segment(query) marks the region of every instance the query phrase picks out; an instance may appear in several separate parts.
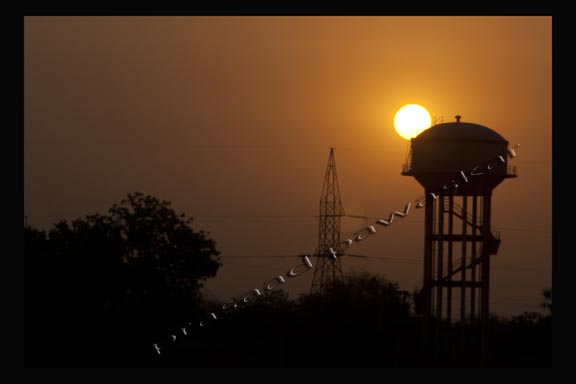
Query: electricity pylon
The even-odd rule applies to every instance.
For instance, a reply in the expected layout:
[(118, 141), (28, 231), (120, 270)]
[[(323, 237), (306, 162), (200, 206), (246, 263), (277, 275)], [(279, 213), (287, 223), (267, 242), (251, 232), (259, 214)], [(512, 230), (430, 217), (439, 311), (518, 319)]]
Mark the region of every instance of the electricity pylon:
[(322, 191), (320, 203), (319, 228), (319, 241), (315, 252), (316, 262), (311, 288), (311, 292), (322, 292), (327, 282), (334, 280), (342, 279), (343, 275), (341, 262), (339, 257), (335, 257), (329, 250), (331, 247), (338, 255), (340, 251), (339, 247), (340, 241), (340, 223), (341, 217), (345, 215), (340, 196), (334, 156), (334, 149), (331, 148)]

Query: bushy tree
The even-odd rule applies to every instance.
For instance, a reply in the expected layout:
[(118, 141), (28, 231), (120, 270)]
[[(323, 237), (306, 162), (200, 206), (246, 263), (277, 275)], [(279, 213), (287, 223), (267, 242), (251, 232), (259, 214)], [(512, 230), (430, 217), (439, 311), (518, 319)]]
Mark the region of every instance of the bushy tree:
[(192, 219), (183, 214), (179, 215), (170, 207), (170, 203), (142, 193), (133, 193), (110, 208), (106, 215), (93, 215), (70, 222), (60, 221), (47, 233), (28, 227), (24, 228), (26, 309), (27, 327), (41, 345), (68, 345), (67, 350), (82, 348), (94, 349), (94, 344), (105, 339), (107, 353), (115, 350), (111, 345), (121, 339), (131, 339), (148, 343), (153, 334), (166, 331), (166, 326), (188, 316), (194, 312), (201, 297), (200, 290), (204, 280), (215, 276), (220, 266), (216, 244), (205, 232), (193, 230), (190, 225)]
[(389, 281), (383, 277), (364, 272), (351, 272), (343, 280), (335, 280), (327, 284), (322, 293), (316, 293), (302, 296), (300, 300), (302, 307), (311, 307), (322, 308), (328, 311), (344, 311), (346, 316), (365, 319), (397, 319), (409, 317), (409, 305), (397, 284)]

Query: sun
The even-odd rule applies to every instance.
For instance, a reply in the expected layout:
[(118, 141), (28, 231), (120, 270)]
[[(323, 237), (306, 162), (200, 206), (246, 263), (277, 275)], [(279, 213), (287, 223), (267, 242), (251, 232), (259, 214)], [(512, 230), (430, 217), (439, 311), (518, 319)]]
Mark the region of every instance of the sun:
[(407, 104), (399, 109), (396, 113), (394, 119), (394, 126), (397, 133), (404, 139), (409, 140), (417, 136), (423, 131), (431, 126), (431, 118), (430, 114), (423, 106), (416, 104)]

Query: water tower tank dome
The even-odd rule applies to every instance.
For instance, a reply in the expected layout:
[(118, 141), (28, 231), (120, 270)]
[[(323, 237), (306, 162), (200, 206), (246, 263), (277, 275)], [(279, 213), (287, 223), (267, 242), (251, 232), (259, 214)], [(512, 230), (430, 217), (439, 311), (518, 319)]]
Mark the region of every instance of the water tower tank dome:
[(419, 141), (443, 141), (447, 140), (452, 141), (472, 141), (495, 142), (506, 142), (508, 141), (495, 131), (487, 127), (478, 124), (456, 121), (457, 122), (452, 122), (437, 124), (426, 130), (412, 140)]

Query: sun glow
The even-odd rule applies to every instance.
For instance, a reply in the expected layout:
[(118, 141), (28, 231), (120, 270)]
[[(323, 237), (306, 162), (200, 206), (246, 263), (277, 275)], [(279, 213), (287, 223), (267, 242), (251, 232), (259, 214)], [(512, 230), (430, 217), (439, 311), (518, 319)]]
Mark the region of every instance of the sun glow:
[(420, 134), (420, 133), (431, 126), (431, 115), (425, 108), (417, 104), (409, 104), (400, 108), (396, 113), (394, 119), (394, 126), (397, 133), (404, 139), (409, 140)]

